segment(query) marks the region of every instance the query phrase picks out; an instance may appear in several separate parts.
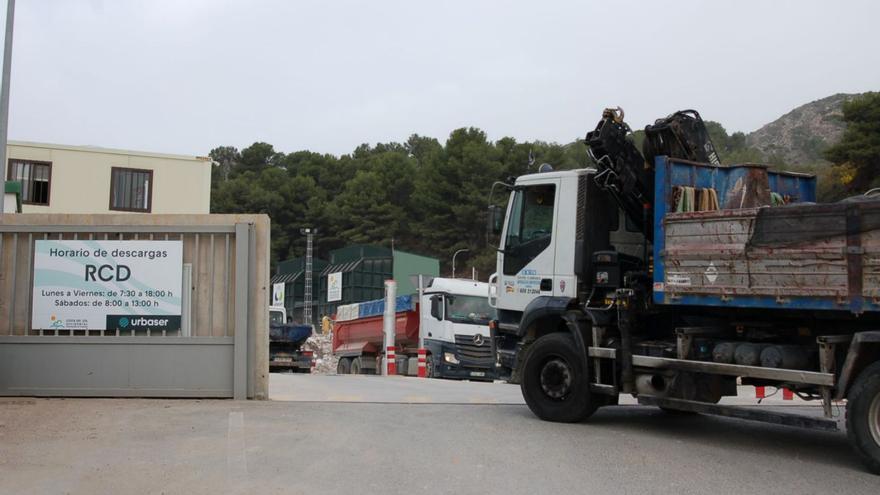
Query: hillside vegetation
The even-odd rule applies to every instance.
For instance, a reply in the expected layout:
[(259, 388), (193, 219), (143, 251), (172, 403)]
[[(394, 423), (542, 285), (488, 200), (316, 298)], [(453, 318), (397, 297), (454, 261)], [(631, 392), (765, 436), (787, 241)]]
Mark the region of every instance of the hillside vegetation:
[[(474, 266), (483, 280), (494, 270), (495, 249), (486, 243), (485, 214), (492, 183), (535, 171), (541, 163), (551, 163), (556, 170), (591, 166), (584, 144), (579, 139), (565, 145), (538, 141), (520, 142), (508, 137), (492, 142), (480, 128), (456, 128), (445, 141), (413, 134), (405, 141), (358, 146), (352, 153), (339, 156), (303, 151), (284, 153), (261, 141), (241, 150), (228, 146), (214, 148), (209, 155), (217, 162), (212, 179), (212, 213), (266, 213), (272, 218), (272, 263), (303, 254), (305, 247), (299, 228), (317, 227), (316, 256), (325, 257), (329, 250), (353, 243), (372, 243), (432, 256), (441, 260), (442, 273), (448, 273), (451, 256), (457, 249), (470, 249), (456, 260), (465, 271)], [(821, 200), (836, 200), (874, 184), (880, 168), (880, 95), (870, 93), (863, 95), (836, 95), (803, 105), (749, 135), (739, 132), (729, 134), (719, 122), (705, 122), (723, 164), (753, 162), (768, 163), (775, 167), (818, 174)], [(640, 143), (641, 131), (634, 132), (634, 139)], [(496, 194), (496, 202), (506, 199)]]

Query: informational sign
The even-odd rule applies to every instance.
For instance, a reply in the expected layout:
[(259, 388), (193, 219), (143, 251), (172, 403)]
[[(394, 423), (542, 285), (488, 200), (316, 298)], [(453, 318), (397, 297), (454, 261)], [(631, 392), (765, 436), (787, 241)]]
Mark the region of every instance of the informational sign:
[(181, 328), (182, 264), (182, 241), (122, 240), (36, 240), (35, 244), (34, 259), (32, 329), (146, 331), (177, 330)]
[(342, 272), (328, 273), (327, 290), (327, 302), (341, 301), (342, 297), (342, 278), (343, 276)]
[(273, 283), (272, 290), (272, 306), (283, 306), (285, 297), (285, 283)]

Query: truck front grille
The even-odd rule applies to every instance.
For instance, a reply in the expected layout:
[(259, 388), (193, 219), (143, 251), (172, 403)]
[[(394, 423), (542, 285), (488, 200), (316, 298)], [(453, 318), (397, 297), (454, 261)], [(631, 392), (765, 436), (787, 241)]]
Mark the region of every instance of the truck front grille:
[(463, 359), (472, 362), (483, 364), (490, 364), (494, 362), (491, 349), (491, 344), (488, 336), (484, 337), (481, 345), (477, 345), (474, 341), (474, 337), (467, 335), (455, 335), (455, 346), (459, 359)]

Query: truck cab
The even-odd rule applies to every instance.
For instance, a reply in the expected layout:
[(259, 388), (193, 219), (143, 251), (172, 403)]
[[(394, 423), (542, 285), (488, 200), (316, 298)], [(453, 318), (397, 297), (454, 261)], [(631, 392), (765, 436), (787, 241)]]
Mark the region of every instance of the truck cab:
[(471, 280), (434, 278), (423, 291), (420, 307), (420, 335), (431, 359), (431, 374), (438, 377), (471, 379), (476, 380), (491, 380), (495, 377), (492, 371), (494, 361), (488, 325), (496, 316), (495, 309), (488, 305), (487, 295), (489, 290), (488, 284)]
[(551, 313), (558, 313), (576, 304), (577, 299), (586, 299), (591, 285), (585, 282), (592, 269), (592, 254), (597, 251), (614, 250), (625, 255), (640, 258), (647, 247), (644, 236), (593, 181), (597, 170), (588, 168), (576, 170), (543, 172), (520, 176), (512, 187), (500, 236), (495, 273), (490, 278), (490, 304), (498, 310), (497, 354), (499, 374), (508, 377), (515, 374), (522, 341), (534, 321)]
[(286, 308), (283, 306), (270, 306), (269, 309), (270, 325), (282, 325), (286, 323)]

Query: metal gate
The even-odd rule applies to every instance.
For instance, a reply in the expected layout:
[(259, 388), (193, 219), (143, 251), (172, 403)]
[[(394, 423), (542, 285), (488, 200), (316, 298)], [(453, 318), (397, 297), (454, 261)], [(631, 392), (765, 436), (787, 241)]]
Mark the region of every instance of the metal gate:
[[(0, 395), (13, 396), (203, 397), (266, 398), (268, 385), (267, 303), (269, 220), (265, 215), (62, 215), (0, 215)], [(94, 330), (36, 330), (31, 328), (34, 244), (37, 239), (102, 240), (181, 240), (183, 245), (182, 328), (178, 331), (149, 332)]]

